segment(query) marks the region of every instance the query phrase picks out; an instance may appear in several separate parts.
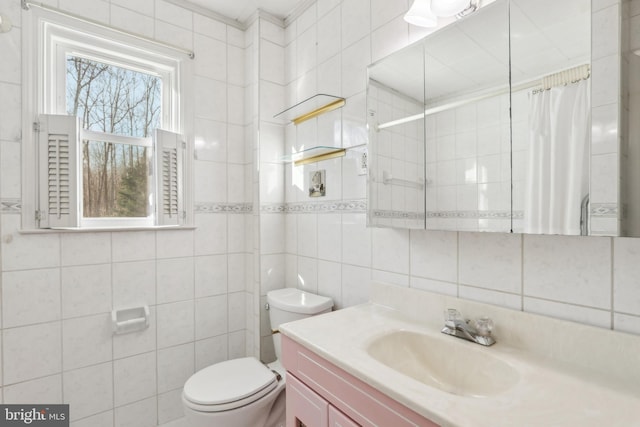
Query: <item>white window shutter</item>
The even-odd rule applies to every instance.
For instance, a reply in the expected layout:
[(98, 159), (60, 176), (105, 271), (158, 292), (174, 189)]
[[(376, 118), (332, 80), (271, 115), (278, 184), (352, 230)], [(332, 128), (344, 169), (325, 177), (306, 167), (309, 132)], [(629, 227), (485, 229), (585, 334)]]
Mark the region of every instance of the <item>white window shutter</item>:
[(79, 169), (78, 151), (80, 126), (78, 117), (63, 115), (40, 115), (39, 132), (38, 164), (39, 174), (39, 228), (68, 227), (77, 227), (79, 223)]
[(178, 225), (183, 224), (184, 220), (183, 192), (184, 154), (185, 149), (184, 144), (180, 135), (164, 130), (156, 129), (154, 132), (154, 144), (156, 155), (157, 187), (157, 225)]

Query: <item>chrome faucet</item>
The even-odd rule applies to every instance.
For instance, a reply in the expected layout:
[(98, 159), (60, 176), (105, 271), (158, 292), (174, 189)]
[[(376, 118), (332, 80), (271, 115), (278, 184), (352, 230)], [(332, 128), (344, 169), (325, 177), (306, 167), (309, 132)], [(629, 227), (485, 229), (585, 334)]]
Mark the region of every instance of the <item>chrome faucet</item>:
[(472, 327), (469, 320), (464, 320), (460, 312), (455, 309), (449, 309), (445, 311), (445, 325), (441, 332), (450, 335), (471, 341), (481, 345), (488, 346), (492, 345), (497, 341), (490, 335), (493, 328), (493, 321), (486, 317), (476, 319)]

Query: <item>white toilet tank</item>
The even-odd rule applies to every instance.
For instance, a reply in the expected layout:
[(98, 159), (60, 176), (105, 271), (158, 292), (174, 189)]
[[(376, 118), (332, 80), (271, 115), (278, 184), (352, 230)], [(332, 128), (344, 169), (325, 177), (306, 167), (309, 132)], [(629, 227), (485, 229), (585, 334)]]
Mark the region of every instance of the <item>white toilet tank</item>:
[[(267, 293), (267, 300), (269, 307), (269, 317), (272, 331), (277, 331), (281, 324), (293, 321), (328, 312), (330, 312), (333, 306), (333, 302), (331, 298), (326, 297), (313, 294), (293, 288), (286, 288), (271, 291)], [(274, 334), (274, 345), (277, 358), (280, 359), (280, 338), (278, 334)]]

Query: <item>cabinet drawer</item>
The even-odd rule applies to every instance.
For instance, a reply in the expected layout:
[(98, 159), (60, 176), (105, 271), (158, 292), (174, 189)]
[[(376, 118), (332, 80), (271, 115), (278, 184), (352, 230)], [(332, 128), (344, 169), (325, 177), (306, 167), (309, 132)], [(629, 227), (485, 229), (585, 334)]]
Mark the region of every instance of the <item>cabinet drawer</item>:
[(298, 380), (292, 375), (287, 375), (286, 384), (286, 427), (326, 427), (328, 424), (328, 402)]
[(329, 427), (361, 427), (341, 412), (337, 410), (337, 409), (330, 405), (329, 408)]

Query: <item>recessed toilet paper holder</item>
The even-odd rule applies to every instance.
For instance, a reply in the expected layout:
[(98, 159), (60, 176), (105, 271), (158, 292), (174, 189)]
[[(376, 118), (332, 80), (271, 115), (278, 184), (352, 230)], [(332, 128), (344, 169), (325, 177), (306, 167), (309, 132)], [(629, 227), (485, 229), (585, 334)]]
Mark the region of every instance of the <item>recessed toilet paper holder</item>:
[(149, 327), (149, 308), (146, 304), (145, 306), (122, 309), (112, 311), (112, 328), (113, 334), (124, 334), (143, 330)]

